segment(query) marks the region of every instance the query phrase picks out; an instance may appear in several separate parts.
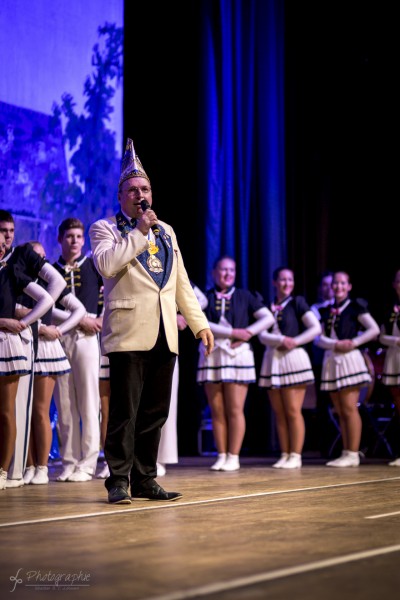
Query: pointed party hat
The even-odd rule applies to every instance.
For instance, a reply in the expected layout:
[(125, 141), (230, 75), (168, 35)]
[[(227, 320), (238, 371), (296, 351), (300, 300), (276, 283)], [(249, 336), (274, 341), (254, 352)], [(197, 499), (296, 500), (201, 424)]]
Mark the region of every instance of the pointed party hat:
[(135, 152), (132, 139), (128, 138), (123, 159), (122, 159), (120, 180), (119, 181), (119, 186), (126, 180), (133, 177), (141, 177), (145, 178), (150, 182), (149, 178), (145, 171), (138, 157)]

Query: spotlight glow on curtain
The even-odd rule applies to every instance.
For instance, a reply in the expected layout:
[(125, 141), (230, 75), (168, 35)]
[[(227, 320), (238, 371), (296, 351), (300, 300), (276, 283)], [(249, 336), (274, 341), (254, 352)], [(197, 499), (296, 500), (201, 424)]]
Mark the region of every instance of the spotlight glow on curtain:
[(205, 188), (202, 195), (206, 200), (206, 236), (205, 245), (207, 286), (211, 285), (210, 272), (215, 259), (222, 254), (232, 255), (236, 259), (238, 268), (238, 285), (258, 288), (266, 297), (270, 296), (271, 271), (286, 260), (284, 137), (283, 5), (282, 0), (211, 0), (203, 3), (202, 40), (203, 44), (202, 83), (204, 91), (201, 133), (202, 150), (204, 157), (202, 164), (203, 180), (205, 172)]

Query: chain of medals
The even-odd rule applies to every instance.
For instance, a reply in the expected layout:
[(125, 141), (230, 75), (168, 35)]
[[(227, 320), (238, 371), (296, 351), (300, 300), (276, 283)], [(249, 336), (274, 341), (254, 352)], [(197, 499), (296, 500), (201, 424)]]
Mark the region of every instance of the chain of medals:
[[(162, 264), (160, 260), (156, 255), (159, 251), (159, 247), (150, 239), (150, 231), (148, 234), (149, 247), (148, 250), (149, 255), (147, 259), (147, 265), (150, 271), (155, 273), (159, 273), (163, 272)], [(136, 219), (127, 220), (123, 213), (117, 212), (116, 219), (118, 227), (121, 232), (122, 237), (126, 237), (130, 231), (135, 228), (136, 224)]]

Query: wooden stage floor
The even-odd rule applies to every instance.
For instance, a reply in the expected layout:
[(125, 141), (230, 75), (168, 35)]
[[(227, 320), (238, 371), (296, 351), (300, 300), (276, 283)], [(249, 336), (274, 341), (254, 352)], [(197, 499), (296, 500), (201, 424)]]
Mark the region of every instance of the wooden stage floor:
[(213, 472), (208, 469), (214, 457), (190, 457), (168, 467), (166, 476), (157, 480), (165, 489), (182, 491), (183, 499), (170, 503), (138, 501), (126, 506), (112, 506), (107, 503), (104, 481), (96, 479), (86, 483), (59, 483), (54, 480), (61, 467), (53, 464), (50, 469), (51, 484), (0, 491), (0, 533), (1, 545), (0, 596), (12, 600), (39, 599), (50, 600), (73, 591), (73, 597), (85, 600), (174, 600), (192, 598), (211, 600), (337, 600), (382, 600), (399, 598), (400, 591), (400, 468), (389, 467), (383, 459), (363, 459), (360, 467), (343, 469), (327, 468), (323, 459), (304, 458), (302, 470), (278, 470), (271, 468), (273, 460), (268, 458), (242, 458), (240, 471), (232, 473)]

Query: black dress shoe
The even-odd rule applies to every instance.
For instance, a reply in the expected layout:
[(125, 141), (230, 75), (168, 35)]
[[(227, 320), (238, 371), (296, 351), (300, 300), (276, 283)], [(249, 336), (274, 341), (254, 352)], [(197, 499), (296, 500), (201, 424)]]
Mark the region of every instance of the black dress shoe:
[(131, 504), (131, 498), (126, 488), (122, 487), (114, 487), (109, 490), (108, 495), (108, 502), (114, 504)]
[(132, 499), (137, 500), (149, 500), (168, 501), (172, 501), (182, 497), (182, 494), (178, 492), (167, 492), (160, 486), (156, 483), (146, 488), (141, 488), (136, 491), (132, 490)]

